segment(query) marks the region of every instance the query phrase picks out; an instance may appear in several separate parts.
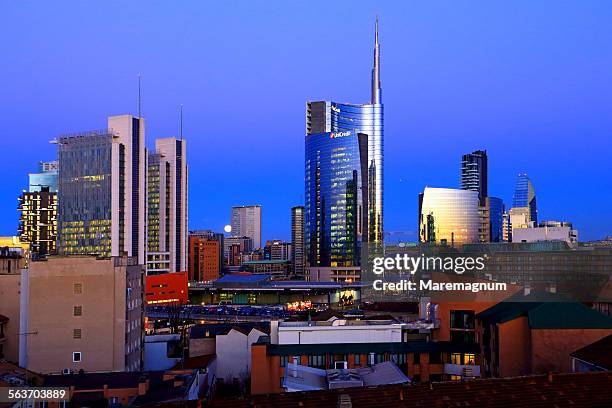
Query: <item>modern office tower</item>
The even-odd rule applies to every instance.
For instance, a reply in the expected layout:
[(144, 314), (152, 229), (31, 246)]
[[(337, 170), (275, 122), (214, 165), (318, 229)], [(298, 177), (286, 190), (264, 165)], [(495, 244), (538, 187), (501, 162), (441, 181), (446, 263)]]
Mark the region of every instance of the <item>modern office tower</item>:
[(32, 261), (30, 267), (21, 271), (21, 333), (25, 333), (20, 339), (20, 366), (41, 374), (57, 374), (76, 373), (81, 369), (87, 372), (104, 371), (138, 371), (142, 369), (144, 332), (143, 280), (144, 266), (134, 264), (131, 257), (101, 259), (88, 256), (73, 256), (68, 257), (52, 257), (45, 261)]
[(486, 151), (478, 150), (462, 156), (461, 169), (461, 188), (465, 190), (478, 191), (479, 195), (480, 205), (484, 207), (486, 203), (486, 198), (488, 195), (488, 179), (487, 156)]
[(144, 119), (126, 115), (109, 117), (108, 122), (108, 130), (90, 132), (60, 137), (59, 142), (59, 178), (58, 243), (58, 252), (63, 255), (127, 256), (136, 258), (139, 264), (145, 265), (145, 243), (146, 239), (145, 224), (145, 178)]
[(504, 216), (505, 210), (503, 202), (500, 198), (494, 197), (486, 197), (486, 206), (488, 209), (489, 214), (490, 236), (490, 242), (500, 242), (504, 241)]
[(54, 254), (56, 250), (57, 230), (57, 192), (58, 178), (57, 161), (53, 162), (39, 162), (40, 173), (29, 173), (29, 190), (23, 192), (19, 198), (19, 205), (20, 217), (18, 230), (21, 241), (29, 243), (32, 257), (43, 257), (50, 254)]
[(189, 264), (188, 268), (190, 281), (212, 281), (219, 278), (222, 268), (222, 242), (212, 237), (189, 235)]
[(58, 203), (57, 196), (57, 192), (51, 192), (47, 186), (43, 186), (40, 190), (33, 192), (23, 192), (19, 199), (19, 206), (20, 216), (18, 229), (19, 233), (20, 241), (30, 243), (30, 250), (33, 258), (42, 257), (56, 253), (57, 228), (57, 209)]
[(186, 141), (173, 138), (164, 138), (155, 140), (155, 152), (151, 152), (148, 157), (147, 188), (148, 203), (147, 246), (147, 274), (153, 274), (183, 271), (187, 271), (187, 252), (188, 248), (187, 237), (187, 188)]
[(292, 253), (291, 257), (295, 274), (300, 277), (304, 276), (305, 269), (305, 254), (304, 231), (304, 206), (296, 206), (291, 209), (291, 247)]
[(250, 253), (254, 249), (253, 238), (246, 236), (237, 237), (239, 236), (233, 236), (231, 237), (225, 237), (223, 244), (224, 261), (225, 265), (236, 266), (240, 265), (240, 260), (242, 254)]
[(355, 135), (360, 133), (368, 135), (368, 147), (367, 162), (368, 184), (367, 188), (368, 202), (368, 225), (367, 240), (372, 252), (381, 252), (384, 238), (383, 225), (383, 133), (383, 112), (382, 95), (380, 76), (380, 48), (378, 38), (378, 19), (375, 32), (374, 63), (372, 71), (371, 100), (369, 104), (350, 104), (325, 101), (307, 102), (306, 127), (306, 135), (312, 135), (330, 132), (340, 133), (349, 132)]
[(286, 260), (291, 261), (292, 249), (291, 243), (280, 240), (270, 240), (266, 242), (264, 249), (264, 260)]
[(454, 247), (469, 243), (479, 242), (479, 228), (481, 228), (481, 219), (479, 215), (479, 199), (477, 191), (454, 189), (426, 187), (419, 197), (419, 220), (420, 242), (443, 244)]
[(29, 173), (29, 192), (36, 192), (46, 187), (47, 187), (50, 192), (58, 192), (58, 161), (52, 161), (50, 162), (39, 162), (39, 173)]
[(529, 209), (529, 217), (528, 221), (537, 224), (537, 212), (535, 191), (532, 183), (526, 173), (519, 173), (517, 179), (516, 186), (513, 198), (513, 208), (522, 207)]
[(305, 166), (306, 170), (305, 181), (305, 246), (307, 257), (308, 267), (323, 266), (361, 266), (365, 250), (367, 254), (368, 197), (367, 193), (368, 179), (368, 135), (346, 131), (342, 132), (330, 132), (308, 135), (306, 139)]
[(261, 205), (251, 205), (249, 206), (238, 206), (232, 207), (231, 216), (231, 235), (234, 237), (250, 237), (252, 240), (253, 249), (261, 249)]

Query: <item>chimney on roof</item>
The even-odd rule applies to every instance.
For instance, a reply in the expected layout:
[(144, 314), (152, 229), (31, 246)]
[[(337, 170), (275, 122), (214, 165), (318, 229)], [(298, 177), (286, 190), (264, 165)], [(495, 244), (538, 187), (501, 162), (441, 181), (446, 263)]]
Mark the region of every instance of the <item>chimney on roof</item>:
[(291, 372), (291, 376), (295, 378), (298, 378), (298, 368), (299, 360), (297, 356), (294, 356), (293, 359), (293, 368)]

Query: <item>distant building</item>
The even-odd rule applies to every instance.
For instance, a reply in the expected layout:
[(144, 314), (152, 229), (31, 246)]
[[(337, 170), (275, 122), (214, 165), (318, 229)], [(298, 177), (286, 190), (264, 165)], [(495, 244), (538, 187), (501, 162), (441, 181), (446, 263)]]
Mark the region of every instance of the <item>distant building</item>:
[(51, 191), (49, 186), (40, 186), (36, 191), (23, 192), (19, 198), (19, 204), (18, 209), (20, 212), (19, 225), (18, 229), (20, 241), (30, 243), (30, 251), (33, 257), (43, 257), (56, 253), (57, 229), (58, 196), (57, 192)]
[(479, 232), (482, 228), (482, 216), (479, 212), (479, 205), (478, 192), (474, 191), (455, 189), (426, 187), (419, 197), (419, 220), (420, 242), (456, 246), (479, 241)]
[[(218, 255), (218, 269), (220, 273), (223, 271), (224, 265), (224, 242), (225, 238), (223, 233), (215, 232), (211, 230), (193, 230), (189, 232), (189, 237), (195, 237), (204, 238), (208, 240), (214, 240), (219, 242)], [(192, 254), (193, 253), (189, 252), (189, 258), (191, 259)]]
[(488, 197), (488, 163), (486, 151), (477, 150), (472, 153), (463, 155), (461, 163), (461, 188), (465, 190), (476, 191), (479, 193), (479, 201), (481, 206), (485, 206), (486, 197)]
[(309, 267), (305, 277), (307, 281), (312, 282), (357, 282), (361, 281), (361, 267)]
[(240, 266), (240, 271), (258, 274), (269, 274), (274, 279), (288, 279), (293, 275), (292, 264), (290, 260), (250, 260), (248, 261), (243, 261)]
[(144, 130), (144, 119), (128, 115), (108, 117), (108, 130), (59, 137), (59, 185), (58, 236), (58, 254), (65, 255), (129, 256), (137, 258), (139, 264), (145, 265), (146, 233), (145, 229), (146, 197)]
[(57, 193), (58, 189), (58, 172), (59, 168), (58, 161), (52, 161), (50, 162), (39, 162), (39, 173), (29, 173), (29, 192), (34, 192), (41, 191), (42, 188), (46, 187), (51, 192)]
[(294, 273), (299, 277), (303, 277), (305, 270), (305, 253), (304, 230), (304, 206), (296, 206), (291, 209), (291, 249), (292, 253), (291, 258), (294, 265)]
[(221, 273), (222, 260), (222, 240), (215, 239), (214, 234), (206, 236), (190, 234), (189, 239), (189, 280), (194, 281), (210, 281), (218, 279)]
[(226, 265), (239, 266), (241, 262), (241, 255), (243, 254), (250, 253), (254, 249), (253, 242), (253, 238), (246, 236), (233, 236), (229, 237), (225, 237), (224, 242), (224, 261)]
[(76, 372), (82, 369), (86, 372), (105, 371), (138, 371), (142, 369), (142, 359), (144, 311), (144, 269), (135, 258), (114, 258), (100, 259), (84, 256), (51, 257), (44, 261), (32, 262), (29, 269), (23, 269), (21, 273), (21, 333), (30, 333), (20, 337), (20, 366), (41, 374), (58, 374)]
[(537, 224), (537, 210), (535, 190), (530, 179), (526, 173), (518, 173), (515, 190), (513, 197), (513, 203), (512, 208), (528, 208), (528, 213), (527, 223), (532, 222)]
[(490, 237), (490, 242), (504, 242), (504, 219), (505, 207), (503, 202), (500, 198), (494, 197), (486, 197), (486, 205), (488, 209), (489, 213)]
[(264, 249), (264, 259), (269, 260), (286, 260), (291, 261), (292, 251), (292, 246), (290, 242), (285, 242), (281, 240), (270, 240), (266, 242)]
[(154, 274), (168, 272), (186, 271), (188, 246), (187, 239), (187, 216), (188, 212), (187, 201), (187, 183), (186, 140), (171, 138), (156, 139), (155, 144), (155, 152), (150, 153), (148, 159), (147, 186), (148, 203), (147, 244), (147, 274)]
[(247, 206), (238, 206), (232, 207), (231, 214), (231, 237), (241, 237), (245, 236), (251, 238), (252, 242), (252, 249), (260, 249), (262, 241), (261, 234), (261, 205), (251, 205)]
[(542, 227), (522, 228), (513, 229), (512, 240), (514, 242), (526, 242), (549, 241), (554, 241), (558, 240), (565, 241), (569, 243), (576, 243), (578, 240), (578, 231), (569, 226), (540, 226)]

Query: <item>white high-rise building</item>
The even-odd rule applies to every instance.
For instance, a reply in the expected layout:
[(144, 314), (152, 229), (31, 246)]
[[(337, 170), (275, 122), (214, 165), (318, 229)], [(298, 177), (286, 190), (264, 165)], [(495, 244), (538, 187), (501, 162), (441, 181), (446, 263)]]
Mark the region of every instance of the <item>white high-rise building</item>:
[(187, 271), (188, 207), (187, 197), (188, 189), (188, 173), (186, 161), (186, 141), (170, 137), (155, 140), (155, 152), (149, 153), (147, 182), (148, 188), (147, 260), (147, 274), (183, 271)]
[(238, 206), (232, 207), (231, 216), (231, 232), (232, 236), (237, 237), (245, 236), (251, 238), (253, 242), (253, 249), (261, 249), (261, 205), (252, 205), (250, 206)]
[(108, 117), (108, 130), (61, 136), (58, 141), (59, 170), (58, 195), (61, 199), (58, 209), (58, 252), (63, 255), (75, 255), (124, 256), (135, 257), (142, 266), (145, 262), (145, 228), (146, 212), (145, 197), (146, 191), (145, 180), (146, 170), (144, 119), (126, 115)]

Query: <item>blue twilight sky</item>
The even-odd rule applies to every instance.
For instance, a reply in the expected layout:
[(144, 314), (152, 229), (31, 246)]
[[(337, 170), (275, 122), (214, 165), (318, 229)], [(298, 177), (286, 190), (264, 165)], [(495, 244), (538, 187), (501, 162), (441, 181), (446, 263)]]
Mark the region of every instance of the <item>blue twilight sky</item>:
[(263, 207), (263, 239), (290, 238), (290, 207), (303, 201), (303, 144), (306, 101), (325, 99), (357, 103), (369, 101), (374, 18), (379, 13), (385, 119), (385, 230), (409, 232), (402, 237), (416, 239), (417, 195), (425, 186), (458, 187), (460, 154), (483, 148), (489, 153), (489, 192), (510, 204), (517, 172), (526, 170), (535, 185), (540, 219), (572, 220), (583, 239), (599, 239), (612, 232), (612, 1), (384, 1), (185, 1), (177, 2), (147, 1), (81, 2), (0, 0), (0, 122), (3, 181), (0, 185), (0, 235), (16, 234), (18, 194), (27, 184), (27, 173), (36, 169), (37, 161), (55, 158), (55, 147), (47, 142), (60, 134), (105, 127), (107, 115), (137, 112), (137, 73), (142, 73), (143, 109), (149, 146), (154, 138), (178, 135), (180, 104), (184, 104), (184, 135), (187, 140), (190, 169), (190, 228), (220, 229), (228, 222), (231, 205), (260, 203)]

